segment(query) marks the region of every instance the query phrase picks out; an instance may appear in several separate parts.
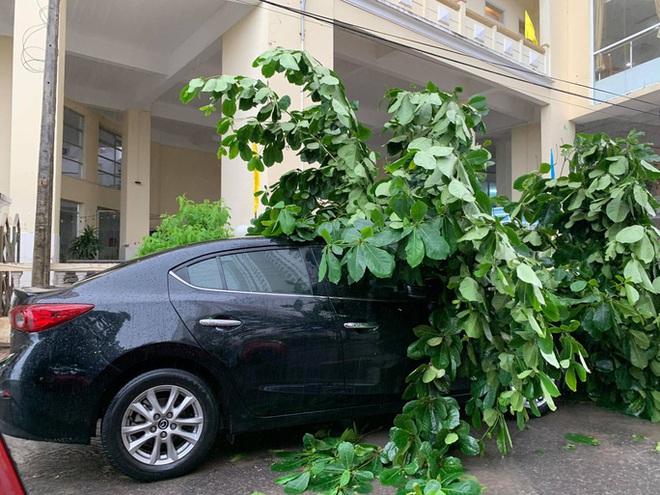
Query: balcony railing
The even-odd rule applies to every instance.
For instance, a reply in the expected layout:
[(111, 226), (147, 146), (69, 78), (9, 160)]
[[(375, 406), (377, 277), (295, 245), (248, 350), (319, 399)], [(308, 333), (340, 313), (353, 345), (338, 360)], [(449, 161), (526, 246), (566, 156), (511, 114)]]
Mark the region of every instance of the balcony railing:
[(609, 45), (594, 52), (594, 76), (596, 81), (601, 80), (655, 59), (660, 57), (660, 43), (658, 40), (658, 34), (660, 31), (660, 22), (615, 43)]
[(549, 53), (546, 45), (538, 46), (526, 39), (521, 35), (506, 28), (494, 21), (468, 8), (465, 2), (460, 0), (377, 0), (382, 4), (388, 5), (392, 8), (423, 20), (442, 29), (446, 29), (516, 62), (530, 69), (543, 75), (547, 75), (549, 68)]

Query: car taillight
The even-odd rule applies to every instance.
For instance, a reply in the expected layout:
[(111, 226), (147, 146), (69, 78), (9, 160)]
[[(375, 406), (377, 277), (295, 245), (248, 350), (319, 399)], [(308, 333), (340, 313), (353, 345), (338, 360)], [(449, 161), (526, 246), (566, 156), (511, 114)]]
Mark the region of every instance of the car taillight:
[(39, 332), (53, 327), (73, 319), (93, 309), (95, 305), (87, 304), (29, 304), (17, 306), (11, 309), (9, 313), (9, 318), (11, 326), (17, 330), (27, 332)]

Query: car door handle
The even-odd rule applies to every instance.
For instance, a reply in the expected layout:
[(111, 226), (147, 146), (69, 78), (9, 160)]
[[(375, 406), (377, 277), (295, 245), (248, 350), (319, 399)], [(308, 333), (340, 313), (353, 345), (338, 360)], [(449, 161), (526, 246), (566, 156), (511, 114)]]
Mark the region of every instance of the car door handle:
[(371, 331), (378, 329), (378, 324), (371, 322), (346, 322), (343, 324), (344, 328), (351, 330), (355, 330), (356, 332), (361, 333)]
[(227, 328), (232, 328), (240, 326), (243, 323), (239, 320), (231, 319), (200, 319), (199, 324), (206, 327)]

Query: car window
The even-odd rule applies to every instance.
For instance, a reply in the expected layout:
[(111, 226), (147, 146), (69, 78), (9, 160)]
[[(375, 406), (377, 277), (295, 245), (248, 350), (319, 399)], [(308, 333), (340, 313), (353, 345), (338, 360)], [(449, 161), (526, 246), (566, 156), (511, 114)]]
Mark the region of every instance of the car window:
[(188, 281), (191, 285), (202, 288), (223, 289), (224, 286), (217, 258), (215, 257), (192, 264), (187, 267)]
[(280, 250), (258, 251), (224, 256), (220, 257), (221, 266), (224, 273), (227, 289), (239, 291), (296, 294), (312, 294), (311, 284), (303, 258), (298, 249), (282, 249)]

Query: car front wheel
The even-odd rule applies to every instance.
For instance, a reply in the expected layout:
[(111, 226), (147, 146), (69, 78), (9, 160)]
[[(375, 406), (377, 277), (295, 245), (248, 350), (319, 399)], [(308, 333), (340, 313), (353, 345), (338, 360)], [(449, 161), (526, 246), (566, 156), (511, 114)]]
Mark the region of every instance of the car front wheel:
[(194, 469), (203, 459), (213, 446), (218, 430), (218, 412), (214, 396), (208, 385), (198, 377), (185, 371), (173, 369), (162, 369), (145, 373), (131, 380), (118, 392), (109, 405), (103, 417), (101, 432), (103, 446), (110, 463), (125, 474), (139, 481), (153, 481), (180, 476)]

